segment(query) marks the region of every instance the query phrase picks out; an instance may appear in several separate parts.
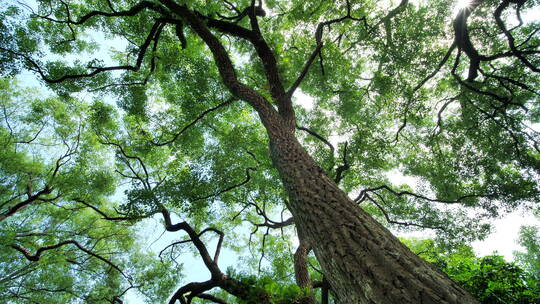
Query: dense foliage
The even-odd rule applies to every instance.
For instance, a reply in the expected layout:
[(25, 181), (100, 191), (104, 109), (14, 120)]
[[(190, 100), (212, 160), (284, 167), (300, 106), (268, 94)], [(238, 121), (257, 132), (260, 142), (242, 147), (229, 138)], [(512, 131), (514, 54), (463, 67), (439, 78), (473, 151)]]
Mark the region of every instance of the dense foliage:
[(526, 250), (514, 252), (517, 261), (522, 265), (524, 269), (531, 273), (536, 280), (540, 282), (540, 232), (538, 226), (523, 226), (520, 228), (519, 239), (519, 244)]
[[(463, 246), (449, 250), (436, 246), (432, 240), (413, 240), (403, 240), (414, 251), (427, 260), (433, 263), (457, 282), (463, 286), (482, 303), (488, 304), (501, 303), (515, 304), (540, 303), (540, 285), (535, 272), (525, 270), (515, 263), (505, 261), (503, 257), (498, 255), (493, 255), (482, 257), (476, 257), (470, 246)], [(538, 262), (537, 258), (532, 258), (530, 262)], [(530, 255), (532, 252), (527, 251)]]
[[(301, 247), (288, 206), (290, 200), (269, 154), (267, 133), (256, 110), (223, 82), (223, 66), (188, 18), (172, 11), (170, 1), (67, 1), (40, 0), (28, 2), (0, 1), (0, 22), (0, 222), (0, 297), (11, 303), (116, 303), (134, 296), (147, 302), (186, 301), (281, 303), (300, 301), (327, 301), (329, 287), (312, 253), (299, 260), (293, 251)], [(394, 231), (427, 230), (434, 233), (436, 244), (459, 254), (421, 255), (441, 268), (485, 303), (537, 301), (538, 270), (538, 229), (522, 228), (521, 243), (528, 251), (516, 255), (524, 270), (495, 257), (477, 258), (461, 244), (486, 236), (491, 220), (516, 209), (538, 210), (540, 161), (539, 50), (538, 0), (471, 1), (468, 8), (457, 10), (455, 1), (229, 1), (196, 1), (177, 1), (207, 27), (232, 60), (236, 78), (277, 108), (276, 85), (268, 75), (276, 74), (292, 96), (298, 139), (326, 173), (361, 207)], [(190, 251), (203, 261), (212, 279), (200, 282), (181, 277), (185, 268), (191, 268)], [(229, 271), (221, 271), (218, 261), (221, 248), (242, 260)], [(310, 287), (295, 281), (295, 268), (300, 262), (308, 269)], [(276, 72), (264, 55), (266, 44), (274, 54)], [(163, 240), (149, 232), (151, 226), (167, 232)]]

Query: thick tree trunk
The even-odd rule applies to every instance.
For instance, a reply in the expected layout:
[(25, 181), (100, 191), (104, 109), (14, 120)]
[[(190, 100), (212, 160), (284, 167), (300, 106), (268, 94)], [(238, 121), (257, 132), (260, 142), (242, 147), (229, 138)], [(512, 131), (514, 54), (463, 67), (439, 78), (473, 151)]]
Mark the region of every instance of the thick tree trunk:
[(437, 269), (414, 254), (386, 229), (351, 201), (311, 158), (294, 137), (294, 113), (290, 97), (293, 91), (286, 92), (280, 83), (278, 71), (274, 56), (259, 31), (256, 16), (250, 15), (251, 31), (231, 23), (212, 24), (218, 29), (250, 41), (255, 47), (265, 69), (265, 73), (270, 84), (272, 96), (278, 107), (278, 111), (261, 95), (238, 80), (232, 63), (226, 50), (217, 37), (208, 30), (207, 24), (186, 6), (171, 0), (159, 0), (163, 5), (182, 18), (203, 40), (212, 52), (225, 86), (237, 97), (249, 103), (258, 113), (269, 135), (271, 155), (290, 198), (288, 206), (302, 235), (312, 247), (339, 302), (345, 304), (368, 303), (477, 303), (474, 299)]
[(294, 217), (297, 228), (312, 246), (335, 295), (340, 303), (346, 304), (367, 303), (425, 303), (477, 303), (477, 301), (439, 270), (413, 253), (385, 228), (354, 203), (314, 161), (290, 132), (279, 136), (270, 135), (270, 146), (272, 159), (280, 174), (284, 185), (290, 197), (289, 208)]

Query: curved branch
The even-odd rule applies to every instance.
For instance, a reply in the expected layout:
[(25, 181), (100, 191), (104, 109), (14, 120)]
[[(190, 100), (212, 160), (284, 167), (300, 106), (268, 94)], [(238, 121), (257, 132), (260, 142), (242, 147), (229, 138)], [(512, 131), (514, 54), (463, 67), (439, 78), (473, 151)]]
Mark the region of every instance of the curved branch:
[(368, 196), (368, 192), (375, 192), (381, 190), (386, 190), (395, 195), (399, 197), (404, 196), (411, 196), (415, 198), (432, 202), (450, 204), (460, 203), (462, 201), (469, 198), (492, 197), (496, 194), (480, 195), (475, 194), (465, 195), (460, 197), (455, 200), (443, 200), (430, 198), (417, 194), (407, 191), (396, 191), (386, 185), (382, 185), (377, 187), (371, 188), (367, 188), (361, 191), (358, 196), (354, 200), (354, 202), (359, 203), (365, 200)]
[(53, 189), (47, 186), (46, 186), (41, 190), (33, 195), (31, 195), (25, 200), (13, 206), (8, 210), (0, 215), (0, 222), (11, 216), (12, 216), (20, 210), (26, 207), (36, 201), (38, 201), (43, 200), (42, 195), (46, 195), (51, 193)]
[(419, 224), (407, 222), (397, 221), (391, 219), (388, 214), (380, 204), (370, 196), (366, 194), (366, 198), (374, 204), (381, 212), (385, 218), (388, 223), (393, 224), (404, 226), (412, 226), (420, 228), (424, 228), (441, 230), (445, 230), (445, 227), (441, 226), (427, 226)]
[(252, 223), (254, 226), (259, 227), (264, 227), (276, 229), (280, 229), (287, 226), (294, 224), (294, 218), (292, 217), (289, 218), (280, 222), (275, 221), (270, 219), (266, 213), (265, 210), (260, 207), (256, 204), (251, 202), (249, 202), (233, 219), (240, 215), (240, 213), (250, 206), (256, 207), (255, 208), (255, 210), (258, 215), (263, 217), (264, 221), (263, 223)]
[(516, 57), (526, 66), (532, 71), (538, 73), (540, 72), (540, 69), (536, 67), (528, 60), (524, 57), (522, 53), (517, 48), (515, 44), (515, 40), (511, 33), (508, 30), (505, 25), (501, 18), (502, 13), (509, 5), (511, 1), (503, 0), (501, 4), (497, 8), (494, 14), (497, 25), (504, 34), (508, 40), (508, 44), (513, 55)]
[(182, 128), (179, 132), (175, 133), (171, 139), (163, 142), (160, 142), (152, 140), (151, 143), (157, 146), (162, 146), (170, 144), (176, 141), (180, 135), (181, 135), (189, 128), (194, 125), (208, 114), (219, 109), (220, 108), (225, 106), (233, 102), (236, 98), (232, 97), (221, 103), (216, 106), (210, 108), (201, 113), (200, 115), (188, 124)]
[(187, 298), (191, 298), (199, 294), (209, 290), (213, 288), (218, 287), (218, 282), (212, 279), (207, 281), (201, 282), (195, 282), (189, 283), (181, 287), (175, 292), (171, 298), (168, 303), (173, 304), (177, 302), (175, 301), (180, 301), (181, 304), (186, 304), (192, 301), (187, 302), (184, 297), (184, 293), (185, 294), (189, 292), (191, 294)]
[(145, 176), (145, 178), (144, 179), (140, 177), (138, 173), (133, 169), (129, 163), (128, 161), (127, 164), (132, 172), (132, 173), (136, 175), (137, 179), (141, 181), (144, 185), (147, 190), (151, 189), (149, 181), (149, 174), (147, 169), (144, 163), (140, 157), (138, 156), (133, 156), (126, 153), (126, 152), (120, 144), (114, 142), (106, 141), (101, 141), (100, 139), (100, 143), (106, 145), (110, 145), (116, 147), (121, 154), (126, 158), (126, 162), (128, 158), (129, 159), (136, 160), (142, 168), (144, 172)]
[(214, 303), (223, 304), (227, 304), (227, 302), (223, 300), (212, 295), (203, 293), (200, 293), (195, 296), (195, 297), (206, 300), (208, 300)]
[(0, 50), (6, 51), (23, 58), (32, 66), (34, 71), (36, 71), (45, 82), (50, 83), (60, 83), (65, 81), (92, 77), (101, 73), (105, 72), (123, 70), (132, 71), (136, 71), (140, 70), (145, 54), (150, 44), (153, 40), (157, 39), (156, 35), (163, 24), (160, 22), (155, 22), (151, 28), (150, 32), (141, 46), (140, 46), (135, 65), (125, 65), (102, 67), (93, 67), (91, 72), (79, 74), (70, 74), (64, 75), (58, 78), (51, 78), (45, 73), (41, 67), (35, 60), (24, 54), (20, 53), (1, 47)]
[(98, 208), (88, 203), (84, 200), (79, 198), (74, 198), (73, 201), (80, 203), (89, 208), (93, 210), (97, 213), (101, 215), (103, 219), (111, 221), (132, 221), (141, 219), (149, 217), (151, 215), (132, 217), (121, 216), (119, 217), (112, 217), (108, 215), (104, 212)]
[(271, 228), (276, 229), (280, 229), (294, 224), (294, 218), (292, 217), (289, 218), (281, 222), (276, 222), (267, 218), (265, 218), (265, 222), (260, 224), (255, 224), (256, 226), (263, 227)]
[[(212, 277), (216, 279), (222, 277), (223, 275), (219, 268), (217, 264), (211, 257), (206, 247), (202, 241), (199, 236), (191, 226), (186, 222), (181, 222), (176, 224), (172, 224), (172, 223), (169, 211), (161, 205), (161, 213), (165, 222), (165, 229), (170, 232), (176, 232), (182, 230), (186, 232), (193, 243), (197, 249), (205, 265), (211, 273)], [(218, 250), (215, 251), (218, 252)]]
[(350, 170), (350, 164), (348, 163), (347, 156), (347, 152), (348, 142), (345, 142), (343, 156), (342, 161), (343, 159), (343, 164), (336, 169), (336, 174), (334, 180), (337, 183), (335, 184), (339, 184), (341, 180), (342, 180), (344, 176), (343, 175), (349, 168)]
[(218, 191), (212, 194), (202, 197), (198, 197), (193, 200), (194, 201), (204, 200), (213, 197), (217, 196), (221, 194), (229, 191), (242, 186), (249, 182), (251, 179), (250, 171), (255, 171), (258, 169), (251, 167), (247, 168), (246, 169), (246, 176), (245, 180), (237, 184), (232, 185)]
[(166, 251), (170, 248), (172, 248), (178, 245), (184, 244), (187, 243), (192, 242), (191, 239), (188, 239), (184, 240), (173, 242), (166, 246), (159, 252), (158, 256), (161, 260), (163, 258), (161, 257), (165, 251)]
[(291, 101), (291, 96), (286, 94), (282, 81), (281, 81), (276, 59), (273, 52), (265, 40), (260, 30), (257, 19), (258, 13), (262, 8), (258, 8), (255, 6), (253, 0), (251, 7), (248, 8), (248, 14), (251, 27), (256, 39), (250, 40), (263, 64), (265, 70), (265, 74), (269, 85), (271, 95), (276, 102), (277, 103), (279, 112), (286, 122), (290, 124), (289, 127), (294, 128), (294, 124), (295, 116)]
[(476, 78), (478, 74), (478, 70), (482, 56), (478, 52), (473, 45), (471, 41), (468, 29), (467, 20), (471, 13), (485, 0), (473, 0), (467, 7), (462, 9), (458, 14), (454, 20), (453, 25), (455, 36), (454, 42), (457, 46), (459, 50), (463, 51), (469, 58), (470, 62), (469, 71), (467, 81), (472, 81)]
[(314, 131), (305, 127), (302, 127), (298, 125), (296, 125), (296, 128), (300, 130), (304, 131), (320, 140), (322, 142), (327, 146), (328, 146), (331, 151), (332, 157), (334, 154), (335, 149), (334, 147), (329, 141)]
[(251, 30), (245, 28), (234, 23), (215, 19), (199, 14), (199, 17), (207, 21), (208, 27), (213, 28), (221, 32), (229, 34), (249, 41), (253, 46), (263, 65), (272, 98), (277, 103), (279, 112), (282, 118), (288, 123), (294, 125), (294, 110), (290, 99), (291, 95), (287, 95), (283, 86), (280, 75), (275, 56), (273, 52), (261, 33), (258, 25), (257, 16), (263, 16), (264, 12), (260, 7), (252, 5), (243, 11), (248, 15), (250, 20)]
[(249, 103), (258, 113), (262, 122), (270, 135), (279, 134), (283, 133), (283, 119), (263, 96), (245, 85), (238, 80), (234, 67), (224, 46), (214, 34), (212, 34), (205, 23), (201, 19), (201, 17), (189, 9), (184, 5), (180, 5), (172, 0), (159, 0), (175, 14), (181, 17), (191, 28), (205, 43), (212, 53), (222, 79), (226, 87), (231, 91), (233, 95)]
[(409, 2), (409, 0), (402, 0), (398, 5), (389, 11), (387, 15), (381, 18), (379, 22), (378, 22), (373, 26), (371, 28), (370, 32), (372, 32), (379, 26), (384, 23), (388, 23), (391, 19), (395, 17), (401, 13), (405, 10), (406, 6)]
[(349, 1), (346, 2), (347, 8), (347, 14), (342, 17), (326, 21), (319, 23), (316, 29), (315, 34), (315, 38), (316, 44), (315, 48), (312, 52), (308, 58), (301, 71), (298, 77), (287, 91), (287, 98), (290, 99), (303, 80), (307, 74), (311, 65), (318, 55), (321, 56), (321, 63), (322, 61), (322, 57), (320, 53), (323, 46), (322, 38), (324, 27), (332, 25), (332, 24), (341, 22), (345, 20), (362, 21), (367, 22), (365, 17), (360, 18), (356, 18), (351, 16), (351, 7)]
[(97, 16), (108, 17), (129, 17), (134, 16), (140, 12), (146, 9), (150, 9), (157, 12), (162, 13), (166, 13), (164, 9), (160, 6), (153, 2), (149, 1), (141, 1), (129, 9), (124, 11), (113, 11), (112, 13), (108, 12), (99, 11), (93, 10), (79, 18), (79, 20), (75, 21), (71, 20), (69, 10), (66, 6), (66, 11), (68, 18), (67, 20), (59, 20), (53, 19), (47, 16), (42, 16), (35, 14), (32, 16), (35, 17), (45, 19), (53, 22), (58, 23), (74, 25), (81, 25), (92, 18)]
[(129, 277), (117, 266), (109, 260), (103, 257), (84, 247), (75, 240), (68, 240), (55, 244), (38, 248), (35, 254), (32, 255), (28, 250), (18, 245), (11, 245), (11, 247), (23, 254), (25, 258), (31, 261), (36, 262), (40, 260), (41, 256), (45, 251), (52, 250), (59, 248), (63, 246), (71, 244), (76, 246), (80, 250), (91, 256), (96, 258), (107, 264), (116, 270), (126, 278), (129, 279)]
[[(196, 297), (213, 288), (220, 287), (232, 295), (244, 300), (250, 304), (270, 304), (270, 296), (264, 292), (257, 290), (248, 290), (251, 288), (245, 285), (233, 278), (231, 278), (222, 273), (217, 264), (223, 234), (218, 230), (214, 228), (208, 228), (197, 234), (193, 228), (185, 221), (180, 223), (172, 224), (170, 213), (166, 208), (160, 206), (164, 221), (166, 230), (173, 232), (182, 230), (186, 232), (198, 251), (205, 265), (211, 274), (211, 279), (203, 282), (192, 282), (179, 288), (170, 299), (169, 304), (173, 304), (179, 301), (183, 304), (190, 303), (192, 298)], [(206, 231), (214, 231), (220, 235), (220, 240), (218, 242), (214, 259), (212, 259), (205, 245), (199, 237)], [(189, 293), (187, 302), (183, 295)]]
[(224, 237), (224, 233), (221, 231), (215, 228), (210, 227), (201, 231), (198, 235), (199, 237), (203, 235), (206, 232), (211, 231), (219, 235), (219, 238), (217, 243), (213, 260), (217, 265), (218, 261), (218, 260), (222, 245)]
[(425, 78), (413, 89), (413, 93), (417, 91), (419, 89), (428, 81), (436, 75), (444, 65), (447, 62), (456, 46), (456, 42), (453, 42), (451, 46), (449, 48), (442, 60), (440, 61), (435, 70), (431, 73)]

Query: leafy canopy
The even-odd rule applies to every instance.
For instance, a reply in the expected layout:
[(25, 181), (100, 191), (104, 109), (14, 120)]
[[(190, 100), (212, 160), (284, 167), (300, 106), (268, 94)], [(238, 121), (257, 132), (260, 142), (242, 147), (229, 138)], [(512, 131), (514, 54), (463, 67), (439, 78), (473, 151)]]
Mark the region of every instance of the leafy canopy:
[[(0, 17), (0, 73), (7, 77), (31, 70), (47, 88), (46, 93), (20, 88), (11, 77), (1, 79), (2, 122), (0, 126), (0, 201), (2, 245), (0, 289), (11, 302), (37, 301), (84, 302), (116, 301), (129, 289), (138, 289), (149, 302), (165, 300), (179, 283), (179, 259), (186, 242), (210, 266), (218, 262), (202, 250), (213, 241), (235, 251), (245, 256), (238, 270), (250, 275), (259, 271), (284, 287), (292, 284), (292, 238), (296, 235), (286, 208), (287, 197), (268, 155), (265, 131), (252, 107), (233, 98), (222, 82), (212, 55), (198, 35), (158, 1), (42, 1), (27, 3), (2, 2)], [(304, 107), (298, 90), (293, 97), (300, 141), (326, 172), (365, 210), (394, 229), (434, 231), (437, 242), (451, 246), (482, 237), (489, 231), (489, 220), (539, 199), (538, 174), (540, 170), (539, 124), (538, 21), (525, 18), (536, 13), (538, 1), (473, 1), (468, 11), (454, 12), (454, 1), (265, 1), (256, 13), (262, 35), (276, 56), (279, 75), (287, 88), (296, 84), (313, 105)], [(238, 79), (270, 100), (272, 83), (266, 81), (263, 64), (249, 41), (217, 27), (220, 20), (250, 29), (252, 25), (244, 10), (257, 4), (249, 1), (182, 1), (215, 32), (233, 60)], [(158, 217), (169, 232), (183, 231), (187, 236), (165, 248), (146, 250), (139, 241), (147, 224)], [(233, 290), (241, 278), (233, 278), (231, 285), (218, 286), (242, 300)], [(271, 288), (268, 294), (295, 293), (301, 289)], [(494, 257), (484, 265), (507, 267)], [(311, 276), (317, 280), (316, 262), (312, 256)]]
[(482, 303), (536, 303), (540, 302), (540, 286), (535, 272), (521, 267), (528, 264), (524, 261), (518, 264), (505, 261), (503, 257), (495, 254), (483, 257), (477, 257), (470, 246), (461, 246), (449, 251), (438, 246), (431, 240), (405, 239), (404, 243), (426, 260), (433, 263), (474, 296)]

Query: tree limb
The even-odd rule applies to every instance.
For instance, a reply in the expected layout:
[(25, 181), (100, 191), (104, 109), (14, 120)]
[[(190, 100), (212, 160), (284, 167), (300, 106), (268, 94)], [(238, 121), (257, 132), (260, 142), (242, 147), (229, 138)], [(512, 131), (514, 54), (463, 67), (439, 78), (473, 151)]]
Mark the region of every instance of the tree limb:
[(258, 169), (251, 167), (247, 168), (246, 167), (245, 173), (246, 171), (246, 178), (241, 182), (240, 183), (229, 186), (214, 193), (206, 196), (196, 198), (192, 201), (196, 201), (208, 199), (212, 197), (215, 197), (221, 194), (229, 191), (242, 186), (249, 182), (251, 179), (250, 171), (255, 171)]
[[(502, 12), (510, 5), (510, 1), (506, 0), (503, 0), (501, 4), (497, 8), (494, 14), (497, 25), (507, 38), (508, 44), (513, 55), (518, 58), (521, 62), (533, 72), (540, 73), (540, 69), (535, 66), (526, 58), (523, 55), (517, 48), (515, 44), (515, 40), (511, 33), (506, 27), (501, 17)], [(512, 1), (515, 2), (525, 2), (523, 1)]]
[(174, 134), (172, 138), (166, 141), (162, 142), (152, 140), (151, 143), (157, 146), (162, 146), (170, 144), (176, 141), (180, 135), (181, 135), (189, 128), (194, 125), (208, 114), (219, 109), (220, 108), (225, 106), (231, 103), (236, 99), (232, 97), (221, 103), (216, 106), (210, 108), (201, 113), (200, 115), (188, 124), (181, 129), (181, 130)]
[(42, 254), (46, 251), (56, 249), (63, 246), (71, 244), (75, 246), (80, 250), (91, 256), (96, 258), (107, 264), (116, 270), (126, 278), (129, 279), (130, 277), (125, 274), (121, 269), (109, 260), (105, 258), (82, 246), (81, 244), (74, 240), (68, 240), (55, 244), (41, 247), (37, 249), (36, 253), (32, 255), (28, 250), (20, 246), (15, 244), (10, 246), (13, 248), (23, 254), (25, 258), (31, 261), (36, 262), (40, 260)]
[(341, 22), (345, 20), (362, 21), (366, 21), (365, 17), (360, 18), (356, 18), (351, 16), (351, 6), (348, 0), (346, 3), (347, 7), (347, 14), (344, 16), (339, 18), (333, 19), (319, 23), (316, 29), (315, 34), (315, 39), (316, 45), (314, 49), (308, 58), (301, 71), (298, 77), (287, 91), (287, 97), (290, 99), (303, 80), (307, 74), (309, 69), (313, 62), (320, 53), (323, 46), (322, 38), (324, 27), (332, 25), (332, 24)]
[(225, 86), (231, 91), (233, 95), (249, 103), (258, 113), (262, 122), (270, 134), (279, 134), (283, 132), (282, 125), (285, 123), (281, 117), (264, 97), (238, 80), (234, 67), (225, 48), (216, 36), (210, 32), (206, 25), (199, 16), (184, 5), (180, 5), (172, 0), (159, 0), (175, 14), (181, 17), (205, 43), (212, 53)]
[(297, 125), (296, 124), (296, 128), (300, 130), (304, 131), (318, 139), (330, 148), (332, 156), (334, 155), (335, 149), (333, 145), (326, 139), (320, 135), (316, 132), (308, 128)]
[(469, 198), (490, 197), (495, 196), (494, 194), (484, 195), (473, 194), (461, 196), (455, 200), (446, 200), (434, 199), (430, 198), (417, 194), (407, 191), (396, 191), (386, 185), (382, 185), (377, 187), (371, 188), (367, 188), (361, 191), (358, 196), (353, 201), (359, 203), (363, 201), (367, 198), (368, 192), (375, 192), (379, 190), (386, 190), (395, 195), (399, 197), (404, 195), (411, 196), (415, 198), (432, 202), (442, 203), (449, 204), (453, 204), (458, 203), (464, 200)]
[(334, 180), (337, 183), (335, 184), (339, 184), (341, 180), (342, 180), (344, 176), (343, 175), (349, 168), (350, 170), (350, 164), (348, 163), (347, 156), (347, 152), (348, 142), (345, 142), (343, 156), (342, 161), (343, 159), (343, 164), (336, 169), (336, 172)]
[(366, 194), (366, 198), (374, 204), (381, 212), (385, 218), (388, 223), (393, 224), (404, 226), (412, 226), (422, 228), (436, 229), (441, 230), (445, 230), (445, 227), (441, 226), (428, 226), (414, 223), (399, 221), (392, 220), (388, 214), (382, 206), (374, 199), (370, 196)]
[(50, 194), (53, 190), (53, 189), (48, 186), (45, 186), (44, 188), (33, 195), (29, 196), (26, 200), (22, 201), (15, 205), (10, 208), (5, 212), (1, 214), (0, 215), (0, 222), (11, 216), (12, 216), (19, 211), (24, 208), (36, 201), (43, 201), (43, 200), (42, 196)]
[(247, 40), (252, 44), (263, 65), (272, 98), (278, 106), (279, 113), (283, 119), (294, 126), (294, 110), (291, 103), (290, 96), (286, 94), (280, 76), (275, 55), (265, 40), (258, 26), (257, 16), (263, 15), (262, 8), (253, 5), (244, 9), (250, 20), (251, 30), (245, 28), (234, 23), (221, 20), (217, 20), (203, 15), (198, 15), (202, 18), (207, 21), (208, 27), (216, 29), (219, 31)]
[(459, 50), (463, 51), (469, 58), (470, 61), (469, 72), (467, 79), (467, 81), (472, 81), (476, 78), (478, 74), (478, 70), (482, 56), (478, 52), (473, 45), (471, 41), (467, 24), (467, 18), (471, 15), (472, 11), (478, 7), (484, 0), (472, 0), (468, 6), (460, 11), (454, 20), (453, 25), (455, 36), (454, 42), (457, 46)]

